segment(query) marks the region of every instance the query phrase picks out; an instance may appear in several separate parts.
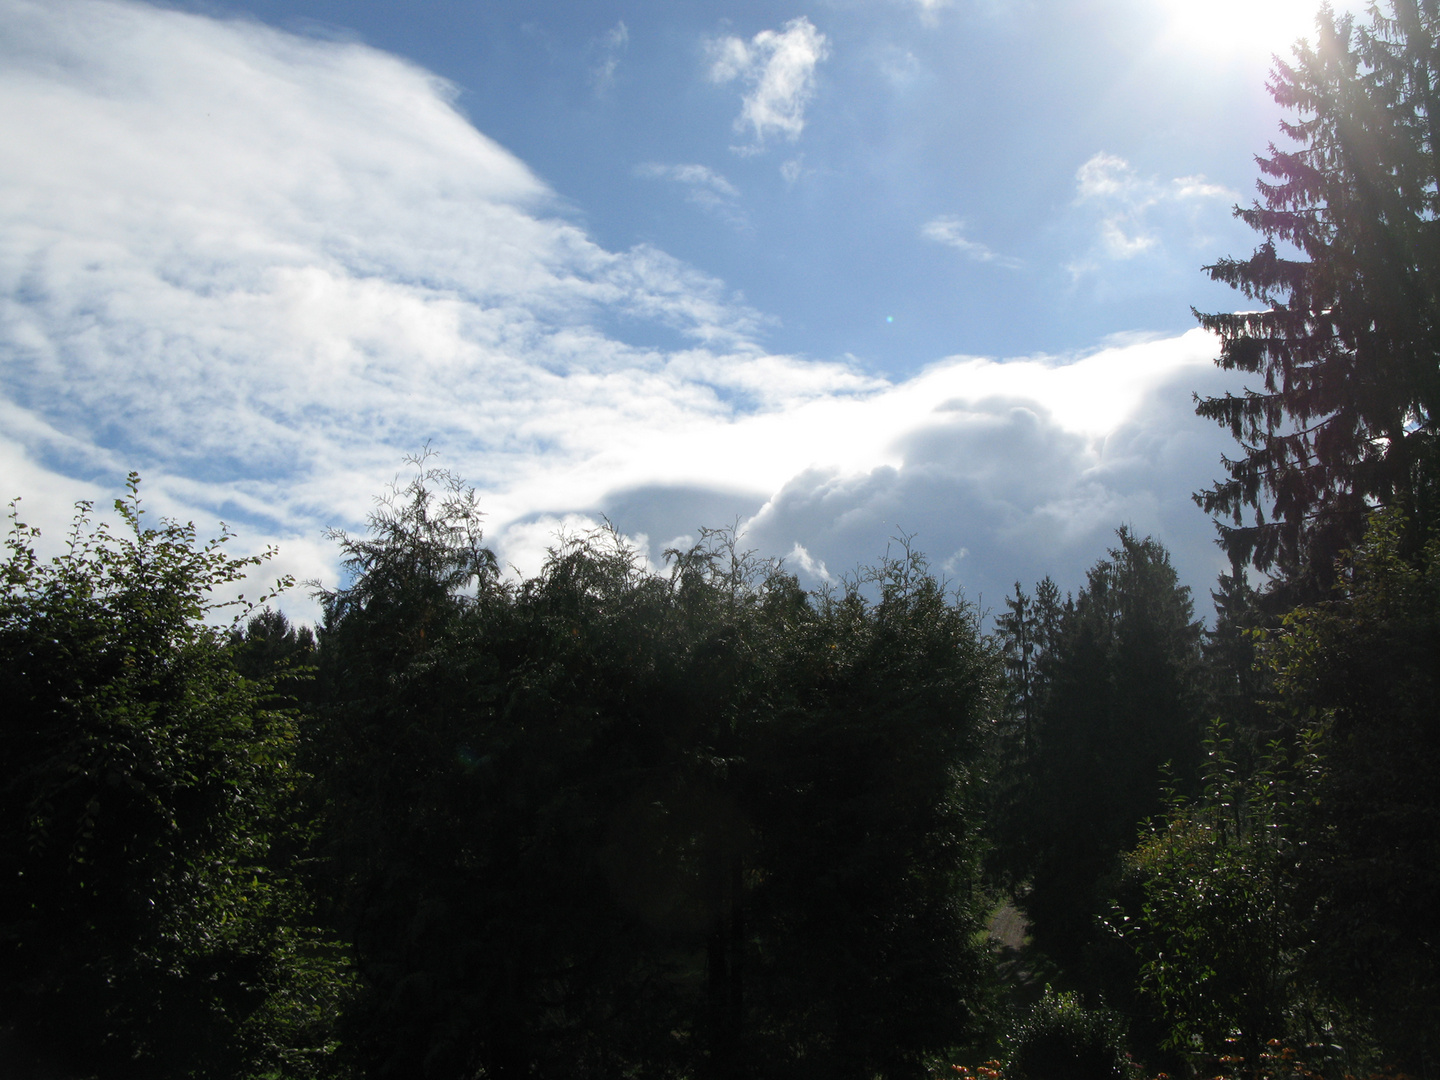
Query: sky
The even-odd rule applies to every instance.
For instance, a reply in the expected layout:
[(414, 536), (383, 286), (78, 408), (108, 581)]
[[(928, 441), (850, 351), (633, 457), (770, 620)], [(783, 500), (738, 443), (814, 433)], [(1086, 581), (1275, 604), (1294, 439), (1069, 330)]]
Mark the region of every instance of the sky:
[[(1047, 575), (1074, 590), (1123, 525), (1165, 542), (1202, 615), (1222, 559), (1192, 493), (1216, 479), (1229, 435), (1193, 414), (1193, 398), (1240, 388), (1190, 313), (1245, 306), (1200, 268), (1256, 246), (1231, 209), (1254, 198), (1256, 164), (1283, 116), (1264, 89), (1271, 58), (1313, 28), (1314, 4), (1300, 0), (740, 0), (734, 3), (511, 0), (0, 0), (0, 493), (57, 543), (78, 499), (108, 505), (134, 469), (152, 513), (234, 530), (236, 554), (278, 548), (264, 574), (338, 584), (338, 549), (326, 530), (362, 530), (376, 499), (424, 446), (479, 491), (488, 541), (513, 573), (534, 574), (557, 535), (611, 522), (656, 566), (706, 526), (737, 526), (744, 546), (783, 560), (808, 588), (835, 583), (906, 536), (950, 583), (993, 611), (1014, 585)], [(317, 610), (302, 587), (283, 602), (300, 619)]]

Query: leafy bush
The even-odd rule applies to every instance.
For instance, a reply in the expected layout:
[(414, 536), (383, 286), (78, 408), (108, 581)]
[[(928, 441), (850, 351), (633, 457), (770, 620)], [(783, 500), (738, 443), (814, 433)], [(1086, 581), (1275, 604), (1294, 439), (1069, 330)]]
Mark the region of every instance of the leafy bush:
[(1116, 1015), (1102, 1008), (1086, 1008), (1075, 993), (1054, 993), (1048, 986), (1043, 996), (1011, 1033), (1005, 1071), (1012, 1080), (1132, 1080), (1137, 1074), (1127, 1055), (1123, 1025)]
[[(314, 1022), (343, 980), (331, 947), (307, 923), (304, 896), (273, 856), (295, 785), (296, 716), (274, 704), (271, 685), (237, 673), (229, 636), (209, 621), (220, 607), (214, 591), (239, 580), (265, 556), (236, 559), (222, 551), (229, 534), (199, 545), (193, 525), (163, 520), (157, 529), (145, 526), (134, 474), (126, 498), (115, 503), (124, 529), (115, 535), (82, 504), (64, 552), (46, 563), (33, 551), (38, 532), (13, 517), (0, 574), (0, 899), (0, 1007), (52, 1047), (65, 1048), (78, 1068), (108, 1076), (228, 1076), (283, 1066), (288, 1075), (313, 1074), (327, 1054)], [(297, 1057), (295, 1038), (309, 1041)]]

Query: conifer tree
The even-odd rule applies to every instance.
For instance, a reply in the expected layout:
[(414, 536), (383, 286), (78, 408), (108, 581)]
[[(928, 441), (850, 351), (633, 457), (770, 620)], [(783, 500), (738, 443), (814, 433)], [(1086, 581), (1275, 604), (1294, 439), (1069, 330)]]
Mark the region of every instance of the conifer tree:
[(1367, 514), (1376, 504), (1401, 507), (1424, 529), (1433, 528), (1440, 396), (1440, 139), (1436, 79), (1440, 64), (1440, 4), (1435, 0), (1393, 0), (1386, 15), (1377, 7), (1366, 27), (1321, 8), (1314, 47), (1301, 43), (1291, 64), (1277, 60), (1268, 90), (1280, 105), (1298, 115), (1280, 127), (1294, 149), (1271, 147), (1258, 160), (1260, 201), (1235, 213), (1264, 238), (1249, 259), (1222, 258), (1206, 271), (1264, 307), (1253, 312), (1195, 314), (1221, 340), (1220, 367), (1259, 375), (1259, 386), (1198, 401), (1197, 412), (1230, 428), (1243, 452), (1223, 462), (1227, 476), (1196, 498), (1220, 523), (1221, 541), (1233, 559), (1293, 578), (1328, 580), (1335, 555), (1361, 537)]
[(1193, 777), (1201, 742), (1200, 624), (1194, 620), (1188, 587), (1181, 586), (1162, 545), (1121, 529), (1118, 546), (1094, 566), (1074, 603), (1059, 608), (1058, 628), (1043, 661), (1044, 690), (1037, 715), (1034, 746), (1022, 769), (1023, 785), (1011, 800), (1015, 822), (1008, 826), (1013, 876), (1031, 886), (1021, 902), (1032, 923), (1036, 941), (1075, 976), (1095, 959), (1088, 955), (1098, 936), (1097, 917), (1106, 910), (1110, 891), (1118, 881), (1119, 855), (1132, 845), (1140, 824), (1161, 809), (1165, 766), (1182, 786)]

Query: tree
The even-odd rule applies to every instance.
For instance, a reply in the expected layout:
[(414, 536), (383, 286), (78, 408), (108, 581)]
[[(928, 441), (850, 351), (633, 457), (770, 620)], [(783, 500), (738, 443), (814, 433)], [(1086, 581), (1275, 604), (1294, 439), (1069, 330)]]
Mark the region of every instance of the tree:
[(1260, 201), (1235, 213), (1265, 239), (1249, 259), (1221, 259), (1206, 272), (1266, 306), (1257, 312), (1195, 314), (1221, 340), (1220, 367), (1259, 375), (1261, 387), (1198, 401), (1197, 412), (1230, 428), (1243, 453), (1224, 462), (1227, 477), (1195, 497), (1206, 511), (1223, 518), (1219, 538), (1235, 562), (1328, 582), (1333, 559), (1362, 536), (1370, 509), (1390, 505), (1405, 510), (1422, 533), (1435, 527), (1437, 484), (1437, 408), (1440, 404), (1440, 94), (1440, 5), (1434, 0), (1392, 0), (1389, 17), (1376, 8), (1367, 27), (1323, 7), (1317, 19), (1317, 43), (1297, 46), (1293, 65), (1277, 60), (1268, 88), (1277, 102), (1299, 116), (1280, 128), (1296, 149), (1270, 148), (1260, 159)]
[(757, 868), (765, 878), (754, 896), (758, 989), (763, 1075), (847, 1078), (924, 1076), (928, 1057), (977, 1038), (990, 1010), (990, 960), (984, 943), (980, 884), (981, 816), (987, 779), (981, 753), (1000, 706), (999, 657), (978, 633), (978, 612), (934, 580), (921, 556), (903, 545), (868, 575), (878, 595), (866, 601), (859, 580), (798, 610), (797, 625), (775, 636), (784, 660), (776, 683), (791, 705), (761, 728), (770, 743)]
[(1109, 923), (1135, 950), (1141, 962), (1140, 988), (1163, 1013), (1165, 1048), (1188, 1055), (1196, 1065), (1219, 1056), (1236, 1042), (1249, 1066), (1256, 1068), (1269, 1039), (1320, 1034), (1298, 1030), (1300, 1006), (1314, 1004), (1296, 970), (1307, 933), (1296, 901), (1297, 881), (1294, 871), (1300, 841), (1295, 824), (1297, 778), (1284, 753), (1274, 748), (1257, 769), (1245, 771), (1234, 761), (1235, 742), (1218, 722), (1207, 739), (1202, 790), (1193, 798), (1175, 798), (1163, 820), (1158, 817), (1126, 859), (1126, 875), (1135, 884), (1130, 911), (1116, 910)]
[(1007, 838), (1014, 879), (1029, 882), (1029, 892), (1020, 898), (1038, 944), (1083, 982), (1088, 969), (1104, 968), (1088, 954), (1101, 938), (1098, 922), (1120, 877), (1120, 855), (1133, 845), (1138, 828), (1162, 808), (1168, 767), (1172, 783), (1189, 784), (1199, 760), (1201, 739), (1200, 624), (1194, 620), (1188, 587), (1181, 586), (1162, 545), (1120, 529), (1119, 545), (1089, 571), (1086, 587), (1062, 613), (1052, 646), (1042, 658), (1045, 688), (1034, 732), (1034, 748), (1022, 767), (1020, 788), (1009, 801), (1016, 820)]
[(1033, 751), (1034, 729), (1046, 690), (1047, 658), (1058, 642), (1063, 609), (1059, 600), (1059, 589), (1048, 575), (1037, 584), (1034, 599), (1024, 592), (1020, 582), (1015, 582), (1015, 596), (1006, 598), (1006, 611), (995, 619), (1001, 642), (1013, 721), (1018, 727), (1017, 737), (1012, 740), (1023, 758)]
[(33, 552), (37, 531), (13, 518), (0, 578), (0, 935), (0, 993), (6, 1009), (86, 1068), (111, 1076), (226, 1076), (247, 1068), (278, 1067), (302, 1077), (324, 1069), (324, 1034), (312, 1022), (334, 965), (316, 979), (301, 954), (314, 956), (303, 895), (270, 857), (293, 783), (294, 716), (272, 700), (271, 684), (239, 675), (227, 633), (208, 622), (223, 605), (212, 596), (267, 557), (230, 558), (220, 539), (198, 546), (194, 526), (170, 521), (146, 527), (133, 473), (127, 498), (115, 502), (124, 530), (115, 535), (82, 504), (65, 551), (46, 563)]
[(919, 1077), (926, 1058), (972, 1035), (985, 1004), (972, 772), (995, 685), (994, 664), (967, 606), (956, 604), (909, 555), (832, 597), (808, 597), (792, 576), (738, 548), (733, 533), (705, 531), (693, 549), (670, 553), (670, 573), (656, 574), (613, 531), (559, 540), (536, 578), (502, 582), (482, 546), (470, 493), (450, 476), (422, 466), (413, 482), (381, 507), (367, 536), (341, 541), (353, 575), (347, 587), (328, 594), (319, 653), (325, 704), (327, 823), (341, 912), (366, 984), (350, 1028), (365, 1068), (376, 1076), (749, 1076)]
[(1144, 987), (1165, 1011), (1171, 1044), (1215, 1055), (1236, 1035), (1249, 1068), (1257, 1068), (1269, 1038), (1324, 1045), (1348, 1073), (1379, 1062), (1422, 1076), (1435, 1068), (1440, 1012), (1440, 802), (1433, 783), (1440, 761), (1436, 702), (1440, 651), (1440, 543), (1432, 540), (1417, 558), (1404, 557), (1403, 525), (1394, 511), (1377, 514), (1361, 544), (1342, 562), (1332, 600), (1297, 608), (1258, 641), (1276, 737), (1247, 771), (1233, 760), (1236, 742), (1215, 733), (1199, 797), (1174, 800), (1166, 820), (1148, 833), (1127, 862), (1142, 891), (1122, 929), (1143, 959)]
[(1440, 810), (1435, 779), (1440, 763), (1440, 540), (1432, 540), (1418, 556), (1405, 555), (1404, 523), (1395, 511), (1376, 515), (1363, 541), (1342, 565), (1334, 599), (1294, 611), (1261, 654), (1274, 673), (1278, 710), (1305, 752), (1306, 777), (1297, 828), (1304, 842), (1296, 870), (1311, 946), (1303, 958), (1301, 972), (1343, 1013), (1359, 1018), (1388, 1060), (1423, 1075), (1440, 1059)]

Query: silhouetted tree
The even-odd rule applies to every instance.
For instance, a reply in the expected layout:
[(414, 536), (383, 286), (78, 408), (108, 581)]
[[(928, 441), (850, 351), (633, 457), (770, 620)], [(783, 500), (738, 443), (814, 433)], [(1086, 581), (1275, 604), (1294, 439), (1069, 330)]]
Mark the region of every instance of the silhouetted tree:
[(1305, 774), (1297, 826), (1303, 837), (1296, 868), (1310, 946), (1303, 957), (1302, 974), (1346, 1014), (1362, 1017), (1387, 1059), (1418, 1074), (1435, 1068), (1440, 1052), (1440, 850), (1440, 799), (1434, 779), (1440, 764), (1440, 542), (1431, 541), (1418, 558), (1406, 554), (1404, 522), (1393, 512), (1377, 516), (1362, 544), (1343, 565), (1336, 599), (1293, 612), (1264, 654), (1275, 675), (1279, 714), (1295, 730)]
[(1127, 909), (1126, 934), (1140, 951), (1145, 989), (1164, 1008), (1173, 1045), (1217, 1056), (1237, 1033), (1250, 1066), (1258, 1066), (1270, 1037), (1325, 1047), (1334, 1065), (1353, 1071), (1378, 1061), (1421, 1075), (1435, 1068), (1440, 1017), (1440, 804), (1432, 778), (1440, 767), (1440, 729), (1435, 702), (1440, 659), (1440, 544), (1432, 541), (1418, 557), (1408, 557), (1396, 511), (1376, 515), (1363, 542), (1342, 562), (1333, 599), (1296, 609), (1262, 638), (1256, 653), (1268, 679), (1266, 707), (1278, 736), (1245, 768), (1223, 730), (1212, 738), (1202, 794), (1174, 802), (1166, 822), (1155, 826), (1128, 861), (1142, 893)]
[(1264, 306), (1262, 312), (1196, 315), (1221, 338), (1220, 367), (1257, 374), (1261, 385), (1199, 402), (1197, 412), (1230, 428), (1243, 452), (1225, 463), (1227, 477), (1196, 497), (1206, 511), (1222, 516), (1221, 541), (1234, 560), (1286, 575), (1328, 582), (1334, 557), (1360, 539), (1370, 507), (1401, 507), (1422, 533), (1434, 527), (1437, 463), (1437, 407), (1440, 403), (1440, 144), (1436, 79), (1440, 64), (1440, 6), (1433, 0), (1392, 0), (1386, 16), (1377, 8), (1366, 27), (1321, 8), (1315, 46), (1299, 45), (1293, 64), (1277, 60), (1269, 90), (1280, 105), (1299, 115), (1280, 127), (1295, 149), (1271, 148), (1259, 161), (1261, 201), (1236, 214), (1266, 239), (1248, 260), (1223, 259), (1206, 270)]
[(1086, 586), (1061, 616), (1054, 643), (1042, 660), (1046, 692), (1038, 712), (1033, 748), (1009, 807), (1016, 818), (1010, 832), (1012, 874), (1030, 886), (1020, 901), (1039, 945), (1083, 982), (1089, 949), (1100, 939), (1099, 917), (1105, 914), (1120, 873), (1120, 854), (1133, 846), (1140, 825), (1162, 809), (1166, 784), (1190, 784), (1200, 756), (1203, 702), (1200, 666), (1200, 624), (1194, 621), (1188, 587), (1181, 586), (1163, 546), (1120, 529), (1118, 547), (1089, 571)]
[(319, 662), (328, 697), (322, 738), (335, 762), (325, 784), (336, 888), (366, 988), (355, 1013), (352, 1040), (373, 1075), (771, 1075), (919, 1076), (925, 1057), (970, 1036), (985, 1006), (971, 773), (995, 685), (995, 665), (968, 608), (951, 602), (914, 557), (886, 563), (874, 581), (816, 600), (786, 574), (736, 548), (733, 534), (705, 532), (695, 548), (671, 553), (671, 573), (657, 576), (612, 532), (559, 541), (536, 578), (502, 583), (480, 542), (473, 500), (450, 476), (425, 469), (376, 514), (367, 537), (343, 539), (351, 584), (327, 595)]
[(271, 855), (293, 784), (294, 716), (274, 704), (271, 684), (240, 675), (228, 635), (206, 622), (220, 606), (211, 592), (238, 580), (264, 557), (232, 559), (221, 548), (227, 536), (198, 546), (194, 527), (170, 521), (146, 527), (133, 473), (128, 498), (115, 501), (124, 529), (115, 535), (82, 505), (65, 551), (46, 563), (33, 553), (36, 532), (13, 519), (0, 581), (0, 854), (0, 1001), (50, 1048), (105, 1076), (229, 1076), (243, 1070), (281, 1068), (289, 1075), (314, 1075), (328, 1068), (323, 1013), (344, 977), (311, 930), (304, 896)]

